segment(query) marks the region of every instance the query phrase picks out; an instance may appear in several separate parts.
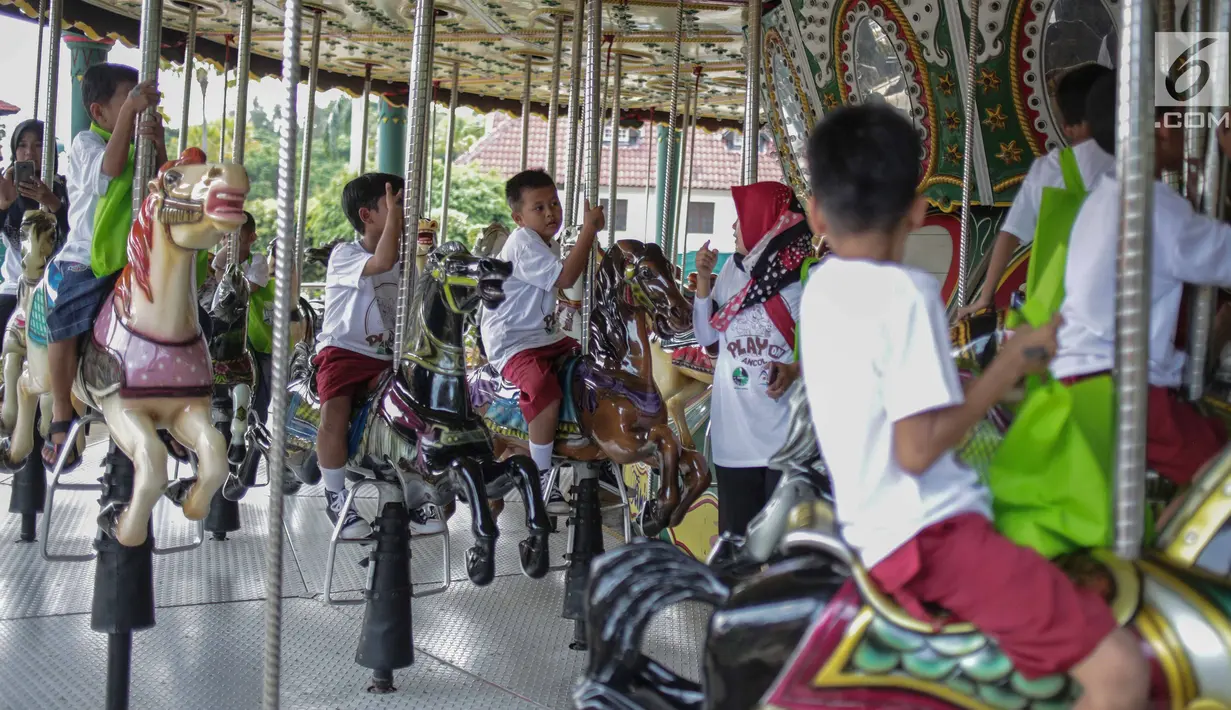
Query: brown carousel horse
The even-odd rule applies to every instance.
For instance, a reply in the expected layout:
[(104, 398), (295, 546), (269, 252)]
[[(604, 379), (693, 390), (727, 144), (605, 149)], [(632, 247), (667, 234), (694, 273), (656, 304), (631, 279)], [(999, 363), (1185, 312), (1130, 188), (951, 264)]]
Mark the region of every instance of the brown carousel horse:
[[(704, 458), (695, 450), (683, 448), (668, 424), (667, 409), (654, 381), (649, 339), (651, 328), (661, 337), (672, 337), (690, 329), (691, 308), (671, 277), (671, 270), (659, 246), (622, 239), (602, 257), (593, 286), (593, 308), (589, 331), (589, 355), (564, 357), (558, 369), (564, 396), (554, 454), (570, 461), (585, 462), (608, 460), (618, 465), (644, 462), (661, 470), (662, 484), (655, 501), (649, 503), (641, 526), (649, 536), (679, 523), (693, 502), (709, 487), (710, 475)], [(472, 403), (492, 433), (498, 458), (527, 451), (527, 426), (518, 406), (519, 390), (488, 364), (469, 376)], [(684, 489), (681, 493), (678, 475), (683, 479)]]

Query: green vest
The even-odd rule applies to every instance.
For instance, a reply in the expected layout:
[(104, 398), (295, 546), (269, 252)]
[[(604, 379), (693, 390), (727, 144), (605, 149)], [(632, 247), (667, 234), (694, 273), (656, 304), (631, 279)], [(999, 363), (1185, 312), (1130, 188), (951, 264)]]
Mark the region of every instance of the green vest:
[(271, 278), (265, 286), (259, 289), (253, 289), (250, 294), (248, 317), (248, 333), (249, 341), (253, 351), (265, 354), (272, 354), (272, 324), (265, 319), (266, 305), (272, 302), (274, 295), (275, 280)]
[[(91, 268), (96, 277), (101, 278), (117, 272), (127, 264), (127, 243), (133, 222), (132, 195), (134, 172), (135, 149), (130, 145), (126, 163), (122, 172), (110, 180), (106, 192), (99, 200), (95, 209), (91, 247)], [(112, 134), (96, 124), (91, 124), (90, 130), (109, 143)]]

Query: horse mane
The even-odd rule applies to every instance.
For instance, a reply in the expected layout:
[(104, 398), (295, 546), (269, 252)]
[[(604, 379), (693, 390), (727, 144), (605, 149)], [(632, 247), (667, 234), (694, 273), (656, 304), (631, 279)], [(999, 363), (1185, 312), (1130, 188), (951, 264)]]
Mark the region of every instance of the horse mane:
[[(621, 291), (624, 287), (625, 247), (623, 241), (607, 250), (596, 272), (592, 298), (589, 337), (596, 355), (610, 361), (611, 366), (617, 365), (628, 353), (628, 342), (625, 324), (632, 314)], [(632, 241), (632, 247), (643, 246)]]
[(314, 262), (323, 266), (327, 266), (333, 250), (339, 245), (350, 240), (344, 238), (340, 238), (318, 247), (312, 247), (305, 250), (306, 257), (306, 261), (310, 262)]
[(123, 305), (125, 314), (131, 316), (132, 280), (149, 301), (154, 300), (150, 280), (150, 257), (153, 247), (154, 228), (157, 224), (154, 213), (154, 202), (161, 202), (167, 191), (165, 177), (167, 170), (184, 165), (202, 165), (206, 163), (206, 156), (200, 148), (191, 147), (184, 150), (179, 159), (166, 162), (159, 170), (155, 186), (144, 199), (131, 229), (127, 246), (127, 264), (124, 268), (115, 288), (116, 293)]

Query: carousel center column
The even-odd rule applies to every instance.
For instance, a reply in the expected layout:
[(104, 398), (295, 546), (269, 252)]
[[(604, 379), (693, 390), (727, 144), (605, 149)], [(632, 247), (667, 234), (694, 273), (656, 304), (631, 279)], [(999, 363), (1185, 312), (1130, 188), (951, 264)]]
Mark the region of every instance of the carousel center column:
[(376, 121), (378, 126), (377, 141), (377, 171), (384, 173), (399, 175), (404, 172), (406, 163), (406, 146), (407, 112), (406, 106), (393, 106), (385, 96), (380, 98)]
[(70, 144), (73, 137), (79, 133), (89, 129), (91, 120), (83, 105), (81, 93), (81, 84), (85, 73), (89, 68), (106, 62), (109, 53), (114, 44), (114, 40), (103, 38), (99, 40), (93, 40), (74, 30), (64, 30), (64, 42), (70, 52), (72, 84), (71, 115), (71, 135), (64, 140), (66, 146)]

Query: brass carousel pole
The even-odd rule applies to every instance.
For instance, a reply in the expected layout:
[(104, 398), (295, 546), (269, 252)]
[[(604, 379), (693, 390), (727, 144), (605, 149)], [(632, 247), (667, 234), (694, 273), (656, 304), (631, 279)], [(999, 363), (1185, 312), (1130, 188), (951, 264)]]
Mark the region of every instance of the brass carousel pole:
[(672, 206), (674, 202), (671, 190), (676, 182), (677, 144), (675, 135), (680, 85), (680, 71), (684, 14), (684, 0), (677, 0), (675, 16), (676, 22), (674, 44), (671, 95), (667, 135), (667, 160), (664, 183), (658, 188), (663, 191), (663, 210), (660, 216), (659, 231), (659, 241), (666, 256), (674, 253), (674, 243), (673, 222), (671, 218)]
[(762, 24), (762, 0), (748, 0), (747, 9), (748, 35), (747, 39), (744, 131), (743, 135), (741, 183), (746, 185), (758, 182), (758, 173), (760, 124), (760, 85), (761, 53), (763, 40), (761, 28)]
[(675, 201), (675, 207), (673, 211), (673, 222), (671, 248), (669, 255), (673, 270), (680, 256), (679, 248), (681, 240), (679, 236), (681, 214), (684, 208), (684, 168), (686, 156), (689, 148), (687, 128), (691, 117), (695, 111), (695, 104), (692, 86), (685, 86), (684, 109), (681, 115), (681, 140), (680, 151), (677, 156), (676, 175), (676, 183), (673, 188)]
[(359, 174), (366, 174), (367, 151), (369, 128), (370, 102), (372, 79), (372, 64), (365, 64), (364, 86), (362, 98), (363, 108), (361, 120), (360, 140), (361, 144), (359, 166)]
[(440, 240), (443, 244), (449, 238), (447, 233), (452, 166), (454, 151), (454, 144), (459, 87), (460, 67), (459, 63), (453, 62), (451, 66), (451, 82), (443, 172), (442, 189), (442, 209), (439, 230)]
[(521, 116), (519, 170), (524, 172), (528, 166), (528, 161), (531, 117), (530, 113), (531, 97), (531, 86), (533, 66), (533, 57), (528, 53), (524, 59)]
[[(1185, 153), (1187, 165), (1186, 194), (1196, 210), (1203, 210), (1207, 215), (1222, 221), (1224, 201), (1218, 198), (1224, 194), (1222, 176), (1226, 161), (1219, 148), (1216, 133), (1207, 131), (1201, 122), (1191, 121), (1185, 129)], [(1188, 398), (1196, 402), (1204, 396), (1208, 365), (1211, 355), (1217, 360), (1219, 353), (1209, 353), (1213, 318), (1216, 302), (1216, 289), (1208, 286), (1195, 287), (1190, 315), (1186, 380)], [(1189, 26), (1195, 31), (1231, 32), (1231, 0), (1217, 0), (1216, 8), (1206, 8), (1207, 0), (1195, 0), (1189, 3)], [(1194, 113), (1200, 111), (1195, 93), (1187, 110)]]
[[(192, 79), (199, 8), (194, 2), (188, 5), (189, 16), (183, 67), (184, 75), (182, 105), (182, 110), (178, 148), (180, 155), (189, 146), (188, 141), (189, 116), (192, 90)], [(206, 100), (203, 95), (202, 101)]]
[(618, 203), (618, 164), (621, 103), (622, 63), (622, 55), (621, 51), (615, 51), (613, 74), (613, 86), (611, 96), (612, 115), (611, 120), (611, 146), (609, 152), (609, 177), (608, 202), (609, 212), (607, 216), (608, 222), (608, 248), (613, 247), (616, 240)]
[(645, 124), (645, 134), (642, 141), (646, 147), (646, 181), (644, 195), (644, 204), (643, 239), (648, 238), (650, 233), (651, 197), (654, 174), (653, 169), (653, 159), (655, 152), (652, 142), (654, 131), (654, 115), (656, 108), (651, 106)]
[[(36, 75), (34, 99), (32, 113), (32, 119), (38, 119), (38, 107), (40, 92), (40, 79), (37, 74), (42, 65), (42, 60), (44, 37), (44, 29), (46, 22), (47, 0), (39, 0), (37, 15), (37, 24), (38, 38), (36, 54), (35, 71)], [(44, 132), (46, 136), (46, 128)]]
[(582, 49), (586, 0), (576, 0), (574, 7), (572, 44), (570, 58), (570, 89), (567, 119), (569, 123), (569, 130), (566, 150), (565, 195), (563, 219), (563, 227), (567, 229), (575, 225), (576, 217), (576, 198), (579, 191), (580, 179), (578, 168), (578, 133), (580, 126), (581, 107)]
[(314, 122), (321, 35), (324, 11), (315, 7), (308, 7), (312, 13), (312, 29), (308, 75), (307, 99), (301, 153), (298, 206), (294, 245), (289, 254), (296, 265), (302, 262), (306, 232), (311, 164), (311, 151), (314, 129)]
[(702, 71), (700, 66), (694, 66), (695, 81), (693, 90), (694, 100), (694, 108), (691, 118), (691, 126), (686, 140), (689, 147), (687, 160), (688, 164), (687, 193), (685, 198), (684, 219), (684, 230), (682, 236), (682, 241), (680, 265), (680, 283), (684, 285), (687, 281), (687, 275), (684, 268), (687, 256), (688, 228), (688, 218), (691, 207), (696, 146), (695, 142), (696, 137), (698, 110), (699, 85)]
[(1116, 359), (1117, 423), (1115, 457), (1115, 553), (1124, 560), (1136, 560), (1140, 555), (1144, 529), (1145, 495), (1145, 457), (1147, 416), (1151, 245), (1152, 234), (1154, 155), (1153, 75), (1155, 58), (1153, 41), (1154, 15), (1150, 0), (1123, 0), (1121, 11), (1118, 75), (1116, 174), (1120, 189), (1120, 233), (1116, 309)]
[[(279, 255), (275, 262), (275, 290), (273, 319), (271, 397), (269, 415), (270, 445), (266, 462), (269, 481), (269, 502), (266, 549), (265, 635), (262, 709), (279, 710), (280, 698), (283, 557), (283, 519), (284, 497), (282, 481), (285, 474), (287, 390), (290, 354), (290, 312), (294, 297), (293, 286), (300, 264), (294, 259), (296, 238), (295, 201), (296, 148), (298, 127), (297, 92), (300, 76), (301, 36), (303, 0), (286, 0), (283, 15), (282, 71), (282, 115), (285, 122), (280, 135), (278, 179), (276, 185), (276, 237)], [(247, 53), (241, 53), (240, 68), (246, 78)], [(250, 23), (251, 0), (245, 0), (245, 14)], [(244, 40), (241, 27), (241, 45)]]
[(959, 307), (964, 307), (967, 301), (970, 236), (969, 231), (973, 220), (970, 213), (973, 165), (975, 158), (974, 142), (976, 126), (978, 122), (975, 94), (976, 70), (977, 63), (978, 21), (980, 0), (971, 0), (970, 15), (970, 28), (967, 47), (969, 57), (963, 120), (965, 129), (963, 156), (963, 174), (961, 200), (961, 218), (959, 248), (959, 262), (956, 289), (956, 302)]
[[(246, 130), (248, 105), (248, 95), (252, 42), (253, 0), (242, 0), (241, 5), (241, 13), (237, 49), (236, 80), (236, 104), (232, 142), (232, 162), (243, 165), (246, 157)], [(228, 253), (228, 263), (237, 258), (237, 234), (228, 235), (227, 245)]]
[(551, 96), (548, 109), (547, 144), (547, 154), (545, 168), (553, 178), (557, 180), (557, 137), (559, 113), (559, 87), (561, 78), (563, 39), (563, 16), (557, 13), (553, 18), (553, 62), (551, 80)]

